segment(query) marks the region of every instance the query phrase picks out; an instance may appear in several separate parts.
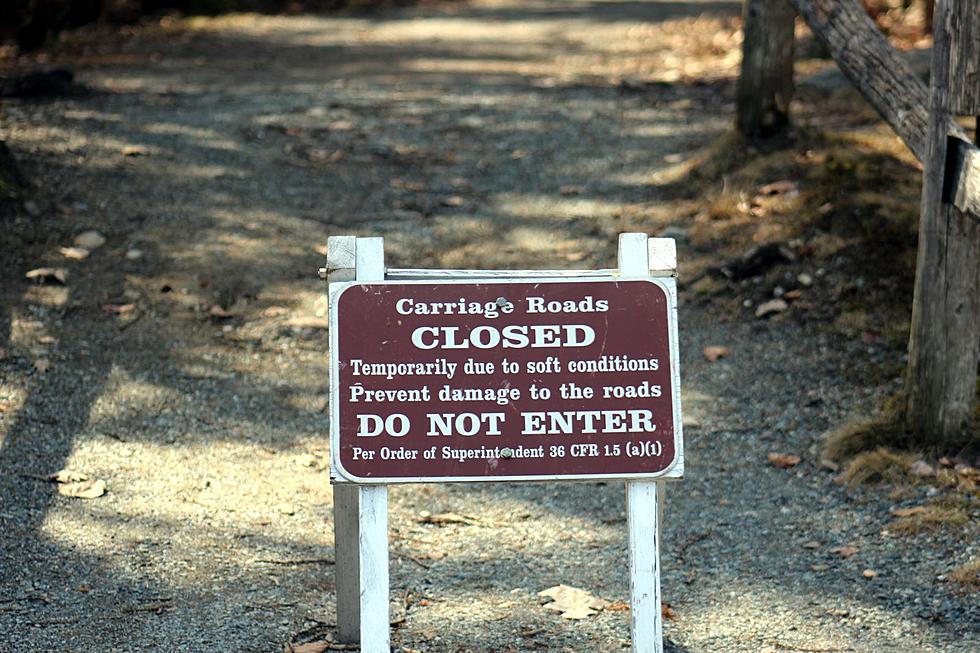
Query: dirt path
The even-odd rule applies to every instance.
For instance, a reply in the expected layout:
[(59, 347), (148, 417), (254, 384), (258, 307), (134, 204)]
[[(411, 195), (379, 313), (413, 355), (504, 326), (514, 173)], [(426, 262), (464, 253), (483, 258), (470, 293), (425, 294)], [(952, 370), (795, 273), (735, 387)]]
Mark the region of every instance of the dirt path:
[[(502, 0), (453, 8), (409, 10), (379, 18), (237, 17), (201, 22), (172, 33), (138, 32), (123, 43), (88, 48), (76, 69), (93, 96), (46, 103), (10, 102), (0, 108), (6, 139), (44, 185), (40, 218), (12, 217), (3, 244), (31, 240), (39, 219), (40, 241), (2, 253), (0, 308), (0, 651), (281, 651), (286, 642), (325, 636), (334, 618), (330, 487), (326, 470), (324, 287), (314, 276), (329, 234), (385, 235), (390, 265), (421, 267), (611, 267), (618, 231), (659, 232), (673, 217), (659, 187), (676, 163), (729, 128), (737, 2), (518, 2)], [(664, 594), (677, 614), (665, 630), (676, 651), (973, 651), (980, 632), (980, 612), (973, 597), (956, 595), (941, 576), (976, 552), (976, 544), (939, 533), (899, 541), (884, 528), (895, 501), (875, 492), (845, 493), (815, 461), (820, 434), (853, 407), (888, 390), (856, 386), (853, 369), (870, 363), (867, 348), (786, 324), (724, 322), (707, 309), (685, 304), (680, 315), (689, 478), (671, 489), (664, 556)], [(562, 581), (618, 602), (628, 597), (622, 484), (592, 484), (404, 487), (391, 490), (392, 577), (395, 642), (406, 651), (608, 651), (628, 649), (628, 612), (608, 611), (583, 622), (564, 621), (539, 606), (535, 593)], [(108, 494), (89, 501), (62, 497), (37, 477), (65, 468), (107, 480)], [(99, 229), (109, 240), (84, 261), (64, 261), (57, 248), (85, 229)], [(47, 263), (69, 267), (67, 286), (26, 286), (23, 272)], [(420, 511), (477, 514), (480, 522), (440, 527), (418, 523)], [(765, 465), (767, 451), (800, 452), (805, 462), (790, 472)], [(699, 354), (705, 344), (731, 345), (735, 356), (710, 366)], [(849, 544), (861, 550), (843, 560), (829, 548)]]

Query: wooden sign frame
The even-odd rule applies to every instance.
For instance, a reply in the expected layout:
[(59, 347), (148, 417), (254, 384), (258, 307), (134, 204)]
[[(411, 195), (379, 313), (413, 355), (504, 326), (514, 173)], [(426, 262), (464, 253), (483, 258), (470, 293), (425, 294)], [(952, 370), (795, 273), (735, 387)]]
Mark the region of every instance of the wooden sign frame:
[[(336, 569), (337, 635), (341, 642), (360, 643), (362, 653), (390, 653), (389, 598), (389, 573), (387, 485), (381, 484), (351, 484), (332, 472)], [(326, 276), (329, 282), (411, 281), (415, 280), (450, 281), (532, 280), (643, 279), (657, 278), (670, 295), (671, 324), (676, 324), (676, 251), (673, 239), (651, 239), (644, 233), (626, 233), (619, 236), (618, 269), (589, 271), (505, 271), (385, 269), (383, 238), (329, 237)], [(632, 649), (633, 653), (663, 653), (659, 552), (665, 478), (682, 479), (684, 464), (679, 375), (674, 386), (676, 462), (659, 478), (626, 481)], [(672, 364), (677, 366), (676, 331), (672, 336)], [(335, 410), (335, 398), (331, 398), (331, 411)]]

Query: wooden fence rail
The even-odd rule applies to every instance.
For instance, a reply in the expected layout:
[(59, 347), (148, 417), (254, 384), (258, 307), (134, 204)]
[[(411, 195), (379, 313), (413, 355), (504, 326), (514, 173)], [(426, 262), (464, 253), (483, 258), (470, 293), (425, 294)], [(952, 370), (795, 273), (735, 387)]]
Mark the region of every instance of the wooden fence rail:
[[(791, 62), (760, 58), (758, 52), (772, 52), (771, 41), (785, 38), (789, 29), (777, 11), (751, 8), (788, 1), (831, 53), (841, 70), (925, 166), (913, 311), (906, 382), (905, 422), (921, 443), (943, 448), (961, 442), (968, 433), (976, 399), (977, 368), (980, 356), (980, 151), (955, 119), (955, 115), (980, 115), (980, 15), (976, 0), (938, 0), (935, 13), (932, 70), (929, 88), (911, 71), (857, 0), (746, 0), (743, 73), (739, 83), (737, 127), (749, 137), (759, 132), (759, 105), (771, 106), (775, 80), (785, 80), (784, 69)], [(791, 57), (792, 46), (778, 50)]]

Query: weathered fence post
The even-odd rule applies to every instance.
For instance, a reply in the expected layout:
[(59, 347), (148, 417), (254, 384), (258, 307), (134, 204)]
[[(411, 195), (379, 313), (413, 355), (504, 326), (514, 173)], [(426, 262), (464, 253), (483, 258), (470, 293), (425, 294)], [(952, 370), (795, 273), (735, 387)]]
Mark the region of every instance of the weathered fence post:
[(743, 7), (744, 32), (742, 65), (736, 92), (736, 126), (741, 133), (749, 137), (773, 134), (788, 125), (790, 103), (794, 92), (793, 83), (794, 34), (796, 12), (787, 0), (745, 0)]
[(980, 114), (980, 20), (974, 0), (942, 0), (937, 4), (930, 88), (929, 117), (915, 287), (907, 373), (906, 426), (916, 434), (916, 440), (940, 448), (954, 446), (963, 440), (972, 418), (976, 395), (977, 364), (980, 359), (980, 225), (951, 204), (949, 149), (956, 142), (949, 129), (950, 114)]

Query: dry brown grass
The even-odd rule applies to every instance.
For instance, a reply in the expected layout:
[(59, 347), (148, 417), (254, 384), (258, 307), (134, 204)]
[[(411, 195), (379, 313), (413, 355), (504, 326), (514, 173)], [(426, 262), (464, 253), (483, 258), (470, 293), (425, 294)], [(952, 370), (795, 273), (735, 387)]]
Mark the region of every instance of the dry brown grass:
[(961, 590), (971, 593), (980, 591), (980, 558), (975, 558), (953, 569), (948, 576), (949, 580), (957, 584)]
[(941, 529), (953, 529), (961, 527), (967, 524), (970, 518), (969, 513), (970, 501), (968, 497), (954, 494), (947, 494), (924, 506), (923, 510), (899, 518), (890, 525), (889, 529), (896, 534), (905, 535), (914, 535), (919, 533)]
[(900, 483), (908, 480), (910, 467), (917, 458), (914, 454), (894, 452), (884, 447), (880, 447), (872, 451), (866, 451), (855, 456), (846, 465), (839, 478), (843, 483), (852, 488), (865, 483), (883, 482), (892, 483)]

